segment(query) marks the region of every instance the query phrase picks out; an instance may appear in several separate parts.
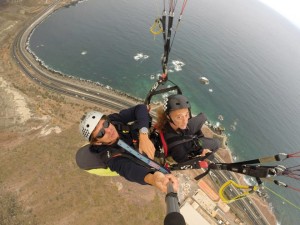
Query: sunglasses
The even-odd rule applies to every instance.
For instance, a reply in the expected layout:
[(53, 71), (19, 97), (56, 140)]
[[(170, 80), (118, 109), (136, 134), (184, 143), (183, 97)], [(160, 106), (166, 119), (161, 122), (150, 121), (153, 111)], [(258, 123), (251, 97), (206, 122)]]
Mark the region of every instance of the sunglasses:
[(100, 130), (97, 136), (95, 137), (98, 138), (102, 138), (105, 134), (105, 128), (108, 128), (110, 124), (111, 123), (107, 120), (105, 120), (103, 124), (103, 126)]

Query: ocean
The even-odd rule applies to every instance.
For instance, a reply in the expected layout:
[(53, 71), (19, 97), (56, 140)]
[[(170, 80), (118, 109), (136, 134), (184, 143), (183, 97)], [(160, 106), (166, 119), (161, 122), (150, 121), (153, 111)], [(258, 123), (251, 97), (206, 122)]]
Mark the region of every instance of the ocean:
[[(226, 128), (225, 133), (229, 139), (228, 145), (238, 161), (273, 155), (280, 152), (291, 153), (299, 151), (298, 135), (300, 131), (300, 62), (300, 30), (282, 16), (258, 1), (222, 0), (194, 0), (187, 3), (171, 49), (169, 61), (169, 79), (179, 85), (183, 92), (191, 100), (193, 113), (204, 112), (212, 123), (219, 123)], [(30, 38), (29, 49), (48, 67), (62, 73), (102, 83), (140, 98), (144, 98), (154, 83), (157, 75), (161, 73), (161, 58), (163, 51), (162, 35), (154, 36), (148, 31), (154, 21), (162, 12), (162, 1), (121, 0), (117, 1), (105, 0), (100, 1), (88, 0), (73, 6), (63, 8), (52, 14), (35, 29)], [(300, 218), (299, 210), (273, 194), (269, 193), (271, 201), (280, 224), (298, 225)], [(296, 205), (300, 206), (300, 193), (268, 183), (268, 187)], [(288, 166), (293, 166), (300, 163), (298, 158), (279, 163)], [(299, 181), (284, 179), (283, 181), (295, 187), (300, 187)], [(198, 81), (201, 76), (209, 78), (209, 85), (204, 85)], [(177, 9), (181, 7), (182, 1), (178, 1)], [(178, 11), (176, 11), (175, 24), (177, 23)], [(218, 120), (220, 114), (225, 120)]]

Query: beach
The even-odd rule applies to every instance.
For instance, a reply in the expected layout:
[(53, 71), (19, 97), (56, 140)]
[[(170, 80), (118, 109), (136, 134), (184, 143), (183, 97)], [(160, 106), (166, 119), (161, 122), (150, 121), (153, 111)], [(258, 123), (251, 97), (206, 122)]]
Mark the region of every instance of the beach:
[[(5, 13), (0, 16), (2, 21), (8, 21), (2, 24), (1, 30), (0, 77), (1, 105), (5, 105), (6, 111), (2, 113), (1, 122), (1, 144), (5, 145), (7, 149), (14, 149), (27, 140), (28, 136), (24, 135), (20, 135), (23, 125), (25, 129), (33, 128), (32, 122), (33, 118), (39, 117), (43, 123), (47, 122), (50, 133), (60, 134), (59, 129), (63, 130), (73, 126), (76, 122), (77, 117), (73, 115), (74, 120), (62, 125), (57, 129), (50, 129), (56, 126), (61, 119), (56, 117), (65, 114), (61, 111), (59, 115), (55, 112), (49, 106), (44, 109), (40, 103), (41, 95), (29, 94), (29, 90), (24, 87), (31, 86), (35, 88), (40, 89), (35, 83), (23, 74), (11, 55), (11, 50), (14, 38), (16, 33), (21, 30), (23, 23), (45, 7), (45, 5), (33, 6), (28, 6), (25, 10), (18, 5), (12, 5), (11, 8), (4, 8)], [(49, 71), (49, 75), (68, 82), (78, 84), (78, 85), (92, 90), (96, 87), (99, 92), (107, 93), (119, 98), (124, 98), (124, 93), (113, 90), (109, 90), (104, 86), (98, 85), (94, 83), (71, 78), (66, 76), (56, 75)], [(206, 127), (204, 130), (205, 135), (209, 137), (217, 137), (223, 142), (222, 149), (218, 154), (225, 162), (233, 162), (231, 152), (226, 143), (226, 136), (219, 136)], [(260, 198), (252, 196), (251, 199), (255, 201), (256, 205), (268, 220), (269, 224), (276, 225), (276, 219), (268, 207), (268, 203)], [(74, 104), (80, 102), (80, 107), (87, 105), (80, 110), (94, 107), (92, 103), (87, 103), (83, 100), (72, 99), (65, 103), (61, 102), (58, 104)], [(125, 96), (127, 102), (134, 104), (141, 101), (137, 98)], [(115, 110), (104, 106), (98, 106), (102, 110), (109, 113)], [(14, 190), (12, 180), (6, 185), (7, 189)], [(243, 182), (242, 176), (238, 176), (238, 181)], [(30, 134), (38, 136), (32, 129)], [(36, 62), (36, 66), (40, 66), (39, 62)], [(52, 99), (53, 105), (56, 100)], [(47, 120), (48, 116), (53, 119)], [(16, 17), (14, 12), (18, 12)], [(18, 141), (12, 142), (13, 139)], [(8, 15), (6, 19), (4, 15)], [(68, 2), (67, 0), (62, 5)]]

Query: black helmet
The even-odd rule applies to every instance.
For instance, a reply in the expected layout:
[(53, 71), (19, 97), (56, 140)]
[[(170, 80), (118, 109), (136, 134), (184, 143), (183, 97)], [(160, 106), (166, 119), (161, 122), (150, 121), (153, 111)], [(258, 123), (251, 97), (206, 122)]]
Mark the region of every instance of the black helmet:
[(190, 104), (188, 100), (185, 96), (184, 96), (180, 94), (174, 94), (176, 95), (171, 95), (164, 99), (164, 103), (163, 108), (166, 114), (169, 114), (170, 112), (171, 111), (179, 109), (188, 108), (190, 112), (191, 108)]

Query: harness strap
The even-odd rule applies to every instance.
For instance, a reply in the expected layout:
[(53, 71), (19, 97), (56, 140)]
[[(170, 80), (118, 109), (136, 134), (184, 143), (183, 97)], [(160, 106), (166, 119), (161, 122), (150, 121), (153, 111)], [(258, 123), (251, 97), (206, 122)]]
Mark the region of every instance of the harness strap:
[(171, 149), (178, 145), (188, 142), (192, 141), (194, 138), (194, 136), (190, 135), (179, 136), (179, 137), (174, 135), (173, 137), (167, 139), (167, 142), (169, 142), (168, 148)]
[[(165, 138), (166, 144), (168, 141), (168, 149), (170, 150), (178, 145), (188, 142), (192, 141), (196, 136), (194, 135), (186, 135), (178, 136), (177, 134), (175, 135), (176, 134), (171, 134), (166, 140)], [(162, 133), (161, 131), (160, 133)], [(163, 134), (162, 135), (163, 137)]]
[(108, 161), (112, 159), (117, 157), (121, 157), (129, 159), (142, 166), (150, 169), (154, 171), (155, 169), (144, 162), (137, 158), (132, 155), (131, 155), (124, 153), (118, 153), (120, 154), (113, 155)]
[(201, 179), (209, 173), (210, 169), (208, 166), (208, 169), (203, 173), (199, 175), (194, 178), (196, 180), (200, 180)]
[[(193, 140), (194, 136), (192, 135), (187, 135), (181, 136), (173, 135), (166, 140), (162, 131), (159, 131), (159, 134), (160, 138), (163, 148), (165, 157), (169, 156), (168, 155), (168, 150), (174, 148), (174, 147), (183, 143), (185, 143)], [(167, 144), (167, 141), (171, 143)], [(179, 139), (181, 140), (178, 140)]]
[(138, 149), (138, 126), (136, 122), (136, 121), (132, 124), (125, 124), (121, 122), (117, 121), (112, 121), (111, 123), (114, 125), (117, 131), (120, 135), (128, 136), (132, 139), (132, 143), (135, 149)]
[(160, 138), (164, 152), (165, 157), (169, 156), (168, 155), (168, 146), (167, 145), (162, 131), (159, 131)]
[(136, 151), (130, 146), (123, 141), (124, 140), (119, 139), (117, 143), (117, 145), (118, 145), (125, 150), (134, 156), (138, 159), (144, 162), (149, 166), (165, 174), (169, 174), (170, 172), (165, 168), (160, 165), (154, 161), (148, 158), (141, 154), (137, 151)]
[(239, 164), (216, 163), (213, 163), (209, 164), (208, 169), (206, 172), (195, 177), (195, 180), (198, 180), (207, 175), (210, 169), (217, 170), (225, 170), (250, 176), (254, 177), (259, 180), (259, 178), (267, 178), (267, 177), (276, 175), (276, 170), (275, 172), (274, 166), (251, 165), (246, 165), (248, 164), (243, 165)]

